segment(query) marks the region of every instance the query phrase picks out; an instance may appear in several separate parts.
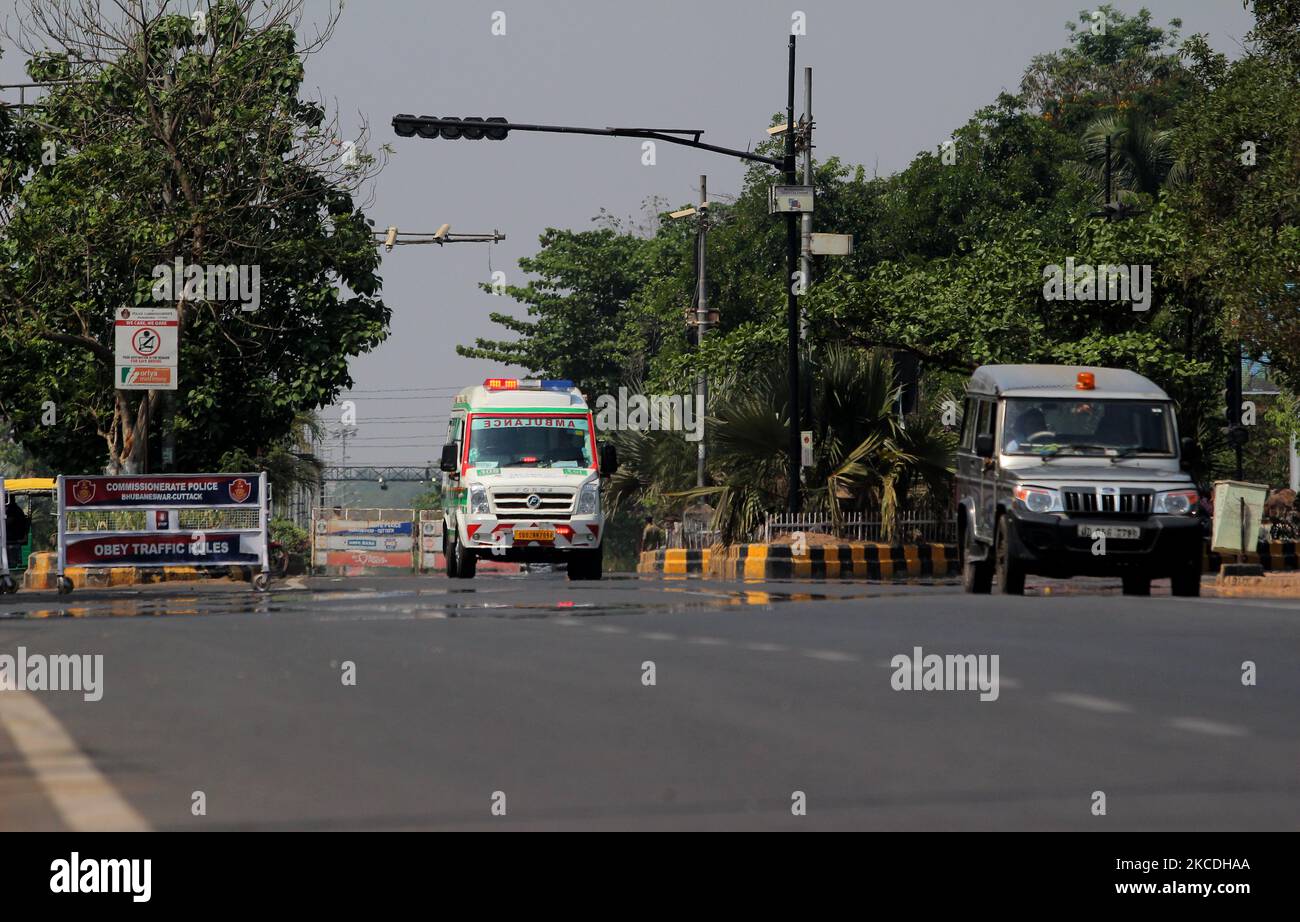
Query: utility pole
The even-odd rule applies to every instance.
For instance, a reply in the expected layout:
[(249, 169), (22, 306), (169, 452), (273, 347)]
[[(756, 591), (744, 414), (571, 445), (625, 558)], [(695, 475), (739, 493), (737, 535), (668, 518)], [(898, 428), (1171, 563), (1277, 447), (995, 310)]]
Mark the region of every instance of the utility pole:
[(1249, 432), (1241, 424), (1243, 397), (1242, 366), (1242, 341), (1238, 339), (1232, 341), (1232, 363), (1228, 373), (1227, 388), (1227, 431), (1229, 443), (1234, 450), (1235, 458), (1235, 478), (1239, 481), (1244, 480), (1244, 447)]
[[(799, 235), (798, 214), (786, 211), (787, 262), (786, 283), (787, 287), (788, 379), (788, 402), (790, 410), (788, 440), (788, 512), (797, 513), (801, 507), (801, 454), (800, 432), (802, 421), (800, 408), (799, 356), (800, 319), (797, 292), (803, 282), (795, 282), (799, 264)], [(795, 86), (796, 36), (792, 33), (789, 38), (788, 67), (787, 124), (784, 164), (785, 180), (790, 185), (795, 185), (797, 181), (794, 120)]]
[[(706, 411), (708, 397), (708, 381), (707, 370), (702, 354), (706, 335), (709, 329), (709, 319), (706, 266), (707, 262), (708, 206), (707, 175), (700, 175), (700, 200), (697, 239), (697, 309), (696, 313), (697, 331), (697, 351), (702, 357), (698, 377), (699, 406), (701, 415)], [(701, 436), (697, 450), (697, 487), (705, 487), (706, 445), (703, 414), (699, 420)]]
[[(803, 150), (802, 181), (804, 185), (810, 187), (814, 185), (812, 158), (812, 131), (813, 127), (812, 104), (812, 67), (804, 67), (804, 119), (802, 135)], [(801, 214), (801, 264), (802, 278), (805, 285), (811, 284), (812, 275), (812, 249), (813, 215), (810, 211)], [(806, 339), (809, 334), (807, 317), (803, 316), (801, 327), (802, 336)]]

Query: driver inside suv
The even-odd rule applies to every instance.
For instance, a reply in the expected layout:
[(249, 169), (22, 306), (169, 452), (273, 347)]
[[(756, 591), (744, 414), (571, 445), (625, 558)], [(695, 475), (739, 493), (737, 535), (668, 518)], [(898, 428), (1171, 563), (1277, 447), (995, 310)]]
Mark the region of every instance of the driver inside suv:
[(1043, 412), (1038, 406), (1031, 406), (1022, 411), (1011, 427), (1011, 438), (1006, 447), (1008, 451), (1017, 451), (1034, 435), (1047, 431), (1047, 423)]

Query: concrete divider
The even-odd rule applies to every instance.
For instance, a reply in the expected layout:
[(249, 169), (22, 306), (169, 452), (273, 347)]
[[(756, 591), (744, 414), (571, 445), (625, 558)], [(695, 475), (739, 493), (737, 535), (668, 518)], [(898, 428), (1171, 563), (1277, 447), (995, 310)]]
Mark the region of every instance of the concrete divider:
[[(1293, 542), (1259, 542), (1256, 553), (1246, 554), (1246, 563), (1259, 563), (1266, 571), (1287, 571), (1300, 569), (1300, 560), (1297, 553), (1297, 544)], [(1232, 554), (1221, 555), (1207, 550), (1205, 557), (1204, 572), (1211, 573), (1218, 573), (1223, 562), (1231, 563), (1236, 561), (1236, 555)]]
[(850, 578), (884, 579), (914, 577), (945, 577), (957, 574), (956, 546), (937, 544), (915, 544), (899, 546), (861, 542), (845, 542), (804, 548), (802, 553), (795, 554), (790, 544), (745, 544), (701, 550), (669, 549), (643, 552), (638, 565), (638, 573), (662, 573), (666, 575), (700, 574), (719, 579)]
[[(247, 568), (236, 566), (224, 568), (180, 566), (132, 567), (99, 568), (67, 567), (64, 575), (71, 580), (75, 588), (105, 588), (171, 582), (220, 579), (248, 582), (250, 578)], [(23, 575), (23, 589), (28, 590), (52, 590), (57, 588), (57, 555), (52, 552), (41, 552), (30, 555), (28, 568)]]
[(702, 574), (708, 571), (711, 559), (711, 549), (661, 549), (642, 552), (638, 562), (637, 573), (661, 573), (668, 575)]
[[(720, 579), (859, 578), (881, 580), (895, 578), (952, 577), (960, 574), (958, 548), (953, 544), (913, 544), (898, 546), (865, 542), (844, 542), (808, 547), (796, 555), (791, 544), (743, 544), (699, 550), (665, 549), (641, 552), (637, 573), (673, 575), (698, 574)], [(1300, 571), (1300, 556), (1295, 542), (1260, 542), (1256, 553), (1247, 555), (1247, 562), (1259, 563), (1268, 571)], [(1222, 563), (1235, 561), (1234, 556), (1214, 554), (1207, 549), (1203, 559), (1204, 573), (1217, 573)]]

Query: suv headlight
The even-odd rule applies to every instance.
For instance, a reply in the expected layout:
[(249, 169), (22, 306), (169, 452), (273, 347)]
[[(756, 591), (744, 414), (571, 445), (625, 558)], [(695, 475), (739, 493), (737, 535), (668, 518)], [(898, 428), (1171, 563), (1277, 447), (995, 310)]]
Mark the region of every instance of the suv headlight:
[(1063, 512), (1064, 508), (1062, 497), (1058, 490), (1036, 487), (1022, 486), (1015, 488), (1014, 495), (1029, 511), (1037, 513)]
[(1154, 502), (1154, 512), (1158, 513), (1178, 515), (1188, 514), (1194, 511), (1199, 501), (1199, 493), (1195, 490), (1176, 490), (1157, 493)]
[(469, 488), (468, 500), (469, 514), (490, 514), (490, 510), (486, 486), (480, 485), (471, 485)]
[(597, 515), (600, 511), (600, 488), (597, 482), (589, 482), (582, 487), (574, 514), (583, 515)]

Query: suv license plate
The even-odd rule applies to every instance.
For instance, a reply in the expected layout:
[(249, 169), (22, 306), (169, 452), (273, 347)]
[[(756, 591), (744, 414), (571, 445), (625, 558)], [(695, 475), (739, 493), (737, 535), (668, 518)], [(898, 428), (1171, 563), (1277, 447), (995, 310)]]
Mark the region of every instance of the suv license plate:
[(1137, 527), (1092, 525), (1079, 524), (1077, 528), (1077, 534), (1081, 537), (1092, 539), (1096, 537), (1099, 533), (1108, 539), (1125, 540), (1139, 540), (1141, 533), (1141, 529)]
[(546, 529), (516, 529), (513, 534), (515, 541), (553, 541), (556, 534), (554, 530)]

